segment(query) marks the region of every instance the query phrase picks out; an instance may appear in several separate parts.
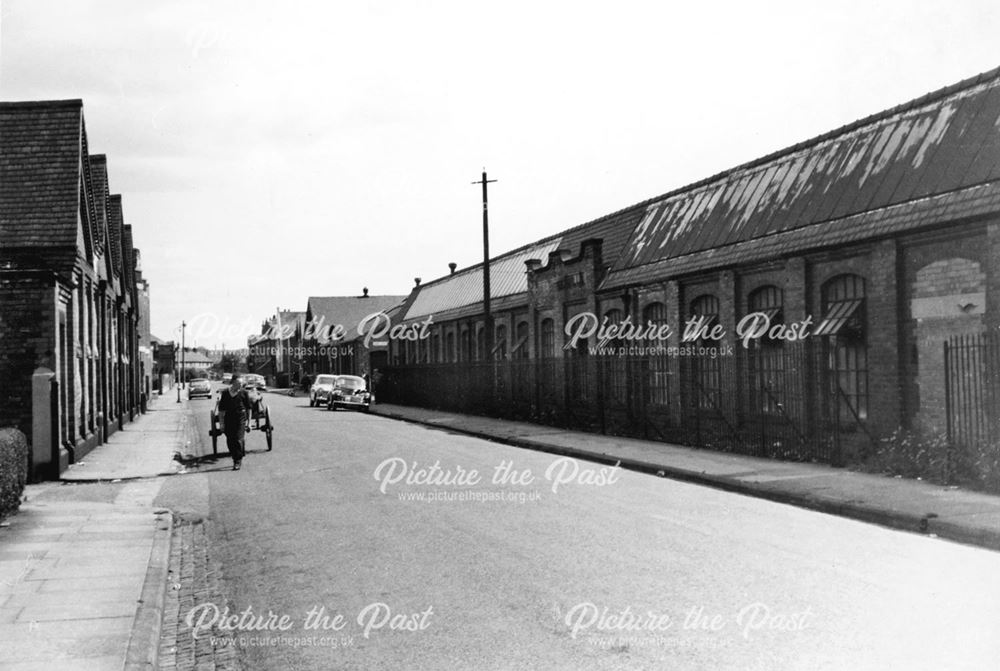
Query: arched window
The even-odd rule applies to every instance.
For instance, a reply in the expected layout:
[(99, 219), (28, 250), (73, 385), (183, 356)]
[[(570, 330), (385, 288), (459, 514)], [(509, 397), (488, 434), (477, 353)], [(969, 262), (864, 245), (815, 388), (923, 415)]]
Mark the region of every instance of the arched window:
[[(750, 394), (752, 411), (778, 413), (784, 403), (783, 392), (784, 355), (783, 340), (770, 338), (770, 334), (766, 333), (749, 341), (748, 361), (751, 385)], [(748, 297), (747, 314), (760, 313), (767, 319), (760, 322), (761, 326), (767, 325), (769, 332), (771, 327), (782, 324), (784, 320), (783, 309), (783, 291), (776, 286), (766, 285), (755, 290)]]
[[(594, 395), (594, 386), (592, 368), (590, 362), (590, 349), (591, 343), (590, 338), (580, 338), (574, 346), (565, 350), (565, 367), (567, 386), (570, 398), (577, 401), (590, 401)], [(571, 339), (570, 335), (564, 335), (565, 343), (567, 347)]]
[[(647, 405), (666, 406), (669, 398), (668, 382), (669, 378), (666, 351), (666, 342), (658, 339), (648, 338), (643, 343), (646, 377), (645, 384), (645, 398)], [(642, 328), (651, 330), (658, 329), (667, 324), (667, 313), (666, 306), (660, 302), (655, 302), (646, 306), (643, 311)]]
[(493, 347), (492, 358), (497, 361), (505, 361), (507, 358), (507, 351), (508, 347), (507, 338), (507, 328), (505, 324), (496, 325), (495, 333), (494, 348)]
[(850, 422), (866, 419), (868, 410), (866, 299), (866, 287), (863, 277), (851, 274), (835, 276), (822, 286), (823, 317), (813, 333), (813, 337), (822, 337), (827, 355), (827, 372), (830, 403), (826, 404), (828, 419), (843, 422)]
[(419, 363), (424, 364), (430, 363), (430, 338), (421, 338), (417, 343), (420, 354), (419, 359)]
[(529, 342), (530, 328), (527, 321), (520, 321), (515, 328), (515, 337), (510, 352), (512, 367), (512, 393), (523, 397), (529, 395), (532, 387), (532, 376), (531, 363), (529, 359)]
[(540, 334), (540, 356), (546, 358), (555, 356), (555, 345), (554, 322), (550, 317), (541, 321)]
[(530, 328), (528, 322), (522, 321), (516, 326), (516, 333), (515, 342), (511, 350), (511, 354), (514, 359), (519, 360), (528, 359), (530, 350), (528, 341), (529, 341)]
[[(604, 382), (607, 392), (608, 400), (617, 403), (625, 403), (627, 398), (626, 375), (626, 358), (618, 355), (617, 348), (627, 344), (622, 340), (617, 341), (613, 340), (605, 344), (600, 342), (596, 343), (598, 347), (606, 347), (599, 360), (605, 372), (604, 377)], [(620, 326), (623, 320), (623, 312), (619, 309), (610, 309), (604, 314), (603, 323), (609, 326)]]
[[(721, 367), (718, 356), (697, 353), (692, 357), (694, 405), (701, 409), (721, 410)], [(719, 300), (714, 296), (707, 293), (694, 299), (690, 304), (690, 317), (698, 320), (703, 334), (710, 334), (719, 321)], [(695, 348), (717, 348), (719, 344), (715, 339), (702, 338), (691, 343)]]
[(449, 331), (446, 336), (445, 343), (445, 361), (448, 363), (452, 363), (456, 361), (456, 348), (455, 335), (454, 331)]
[(430, 361), (435, 362), (439, 362), (442, 360), (441, 343), (441, 339), (440, 332), (435, 332), (431, 337), (431, 344)]
[(475, 359), (480, 361), (487, 360), (485, 349), (486, 346), (485, 327), (476, 325), (476, 342)]
[(539, 331), (539, 353), (538, 362), (540, 374), (541, 396), (548, 401), (555, 398), (556, 391), (555, 387), (556, 381), (556, 361), (554, 320), (547, 318), (542, 320)]
[(472, 358), (473, 346), (473, 334), (471, 328), (466, 327), (461, 330), (460, 341), (461, 345), (460, 360), (464, 362), (470, 361)]

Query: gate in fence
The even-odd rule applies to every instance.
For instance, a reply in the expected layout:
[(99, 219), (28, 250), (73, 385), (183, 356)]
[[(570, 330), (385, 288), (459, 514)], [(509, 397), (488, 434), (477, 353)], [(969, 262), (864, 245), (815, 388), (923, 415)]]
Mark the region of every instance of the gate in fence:
[(982, 444), (1000, 445), (1000, 333), (988, 332), (983, 334), (955, 336), (944, 342), (946, 418), (948, 439), (951, 445), (969, 447)]

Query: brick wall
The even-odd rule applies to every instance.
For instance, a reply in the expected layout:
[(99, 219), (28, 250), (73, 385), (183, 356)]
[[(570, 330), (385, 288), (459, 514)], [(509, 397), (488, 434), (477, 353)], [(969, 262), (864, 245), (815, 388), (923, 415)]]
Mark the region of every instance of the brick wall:
[(973, 228), (960, 232), (941, 232), (910, 237), (905, 242), (901, 315), (903, 346), (903, 394), (906, 422), (908, 426), (932, 433), (942, 431), (946, 425), (945, 408), (944, 342), (950, 337), (978, 333), (983, 330), (983, 316), (986, 309), (988, 269), (983, 267), (988, 245), (983, 228)]
[(0, 388), (0, 426), (14, 426), (30, 438), (32, 434), (31, 382), (34, 369), (43, 366), (57, 372), (55, 353), (55, 292), (52, 279), (39, 277), (0, 277), (0, 334), (0, 379), (4, 380)]

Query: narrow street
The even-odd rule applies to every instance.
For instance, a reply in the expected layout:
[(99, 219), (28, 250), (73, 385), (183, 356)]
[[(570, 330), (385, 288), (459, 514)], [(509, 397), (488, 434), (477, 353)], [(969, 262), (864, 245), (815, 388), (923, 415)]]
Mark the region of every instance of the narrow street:
[[(210, 555), (222, 567), (228, 603), (198, 604), (192, 619), (197, 632), (182, 624), (177, 636), (207, 635), (226, 608), (266, 631), (231, 630), (241, 663), (248, 669), (416, 668), (433, 669), (727, 669), (832, 668), (982, 669), (1000, 657), (1000, 554), (655, 477), (523, 450), (365, 414), (309, 408), (307, 399), (268, 395), (275, 429), (275, 450), (266, 453), (263, 433), (248, 434), (249, 453), (241, 472), (233, 472), (228, 457), (167, 479), (157, 503), (185, 515), (211, 518)], [(206, 446), (210, 401), (192, 405)]]

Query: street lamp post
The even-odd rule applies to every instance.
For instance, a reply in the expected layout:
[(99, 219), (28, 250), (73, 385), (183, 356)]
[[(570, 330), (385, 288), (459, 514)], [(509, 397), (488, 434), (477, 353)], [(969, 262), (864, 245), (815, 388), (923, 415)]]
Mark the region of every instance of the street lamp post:
[(181, 403), (181, 396), (180, 391), (184, 384), (184, 375), (185, 353), (185, 344), (186, 322), (182, 320), (182, 335), (181, 352), (180, 381), (177, 391), (177, 403)]

